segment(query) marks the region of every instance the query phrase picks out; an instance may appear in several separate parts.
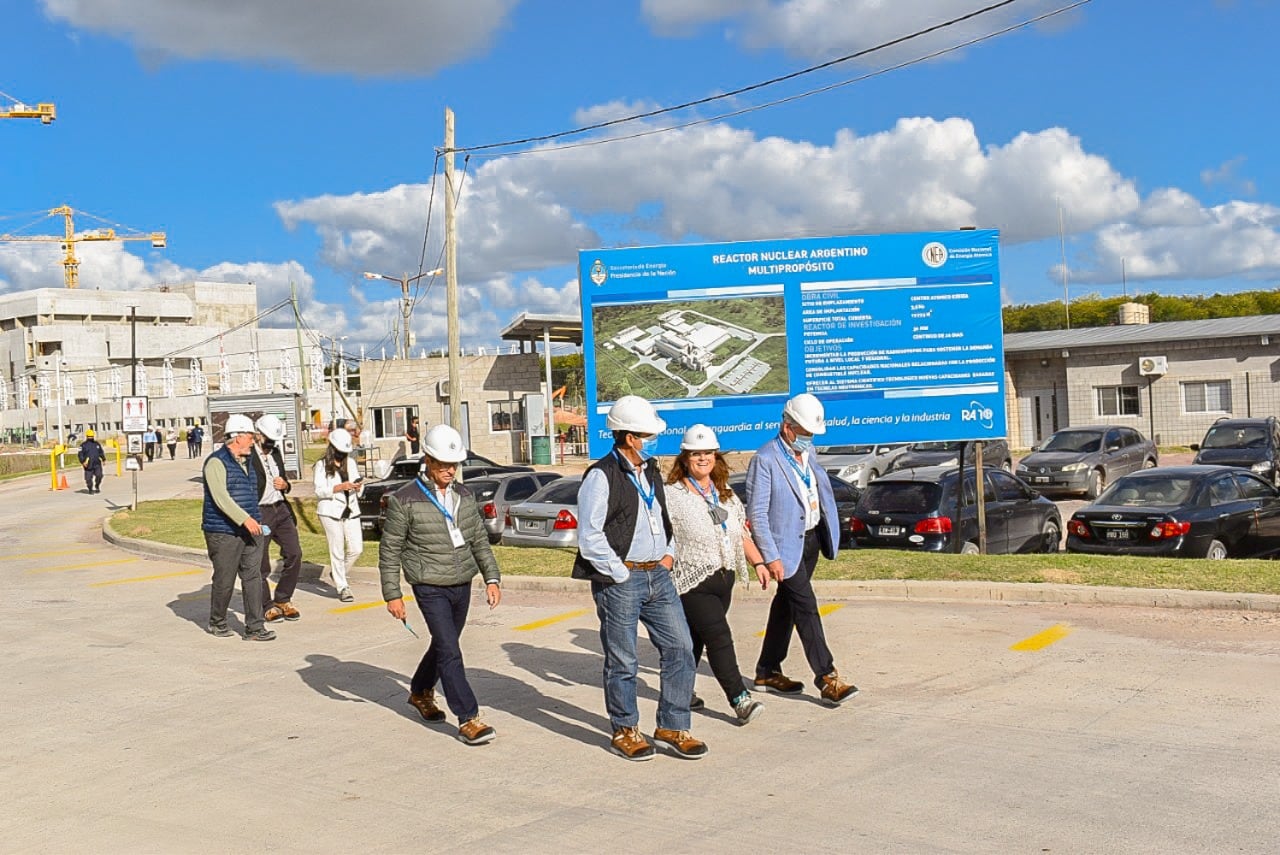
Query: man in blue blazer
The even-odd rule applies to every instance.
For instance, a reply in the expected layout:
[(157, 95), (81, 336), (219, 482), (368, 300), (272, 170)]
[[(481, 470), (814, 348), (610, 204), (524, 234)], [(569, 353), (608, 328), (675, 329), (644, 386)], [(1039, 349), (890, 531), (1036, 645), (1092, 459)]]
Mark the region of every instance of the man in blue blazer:
[(803, 684), (784, 675), (781, 669), (795, 628), (823, 700), (835, 706), (859, 692), (856, 686), (841, 681), (825, 638), (812, 581), (819, 552), (833, 561), (840, 542), (839, 519), (830, 480), (813, 453), (813, 437), (826, 432), (823, 404), (813, 394), (801, 393), (791, 398), (784, 406), (779, 434), (760, 449), (749, 464), (746, 483), (748, 517), (754, 539), (764, 558), (764, 565), (755, 568), (765, 583), (769, 577), (778, 582), (753, 683), (757, 689), (795, 695), (803, 690)]

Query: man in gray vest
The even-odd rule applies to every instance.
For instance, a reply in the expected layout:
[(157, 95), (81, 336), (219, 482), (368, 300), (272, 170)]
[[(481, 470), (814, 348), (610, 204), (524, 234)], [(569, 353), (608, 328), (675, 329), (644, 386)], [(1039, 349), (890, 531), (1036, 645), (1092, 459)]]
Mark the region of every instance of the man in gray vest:
[(667, 511), (662, 479), (652, 452), (658, 436), (667, 427), (649, 401), (634, 395), (619, 397), (607, 416), (607, 428), (613, 432), (614, 449), (586, 470), (579, 493), (579, 548), (572, 577), (590, 580), (600, 622), (606, 708), (613, 731), (610, 750), (631, 761), (649, 760), (655, 755), (655, 747), (640, 731), (637, 704), (637, 625), (643, 622), (660, 655), (661, 683), (654, 739), (685, 759), (699, 759), (707, 753), (707, 746), (690, 735), (690, 705), (694, 682), (694, 663), (688, 626), (670, 572), (674, 558), (671, 523)]
[(227, 612), (234, 589), (236, 577), (240, 577), (245, 613), (246, 640), (268, 641), (275, 640), (276, 634), (264, 626), (262, 583), (260, 567), (265, 541), (259, 506), (259, 487), (257, 475), (248, 461), (255, 442), (254, 425), (247, 416), (238, 414), (227, 417), (223, 445), (206, 459), (203, 467), (204, 495), (202, 514), (202, 528), (213, 567), (209, 632), (220, 638), (234, 634), (227, 624)]

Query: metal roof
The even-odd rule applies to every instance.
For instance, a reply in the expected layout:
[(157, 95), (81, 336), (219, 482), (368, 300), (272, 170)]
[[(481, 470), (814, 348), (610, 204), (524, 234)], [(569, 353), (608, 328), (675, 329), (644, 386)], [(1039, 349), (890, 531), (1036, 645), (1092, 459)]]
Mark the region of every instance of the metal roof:
[(1005, 353), (1064, 348), (1075, 348), (1216, 339), (1253, 335), (1280, 335), (1280, 315), (1272, 314), (1228, 318), (1122, 325), (1006, 334), (1003, 338)]
[(583, 327), (581, 318), (576, 315), (547, 315), (524, 312), (511, 321), (501, 332), (501, 339), (511, 341), (542, 341), (545, 333), (551, 342), (568, 342), (581, 346), (583, 339)]

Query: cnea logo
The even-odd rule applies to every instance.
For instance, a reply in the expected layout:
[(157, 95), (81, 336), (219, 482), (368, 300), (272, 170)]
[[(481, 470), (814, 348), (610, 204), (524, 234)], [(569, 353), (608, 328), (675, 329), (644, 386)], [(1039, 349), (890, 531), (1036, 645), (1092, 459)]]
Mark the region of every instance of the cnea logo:
[(983, 428), (993, 428), (994, 411), (989, 407), (983, 405), (976, 401), (972, 401), (968, 407), (962, 409), (960, 412), (962, 422), (974, 422), (979, 423)]

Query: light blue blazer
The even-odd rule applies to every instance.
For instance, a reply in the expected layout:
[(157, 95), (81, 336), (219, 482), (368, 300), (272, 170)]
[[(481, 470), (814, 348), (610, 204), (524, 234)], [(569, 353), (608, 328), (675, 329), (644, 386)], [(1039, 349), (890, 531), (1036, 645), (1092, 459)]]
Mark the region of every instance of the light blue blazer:
[[(764, 445), (753, 457), (748, 467), (746, 480), (747, 512), (753, 538), (767, 563), (780, 558), (784, 566), (784, 578), (789, 578), (799, 570), (803, 554), (806, 496), (785, 456), (779, 441), (775, 438)], [(817, 527), (821, 552), (830, 560), (836, 557), (840, 539), (839, 518), (829, 477), (811, 449), (807, 454), (810, 469), (817, 481), (821, 519)]]

